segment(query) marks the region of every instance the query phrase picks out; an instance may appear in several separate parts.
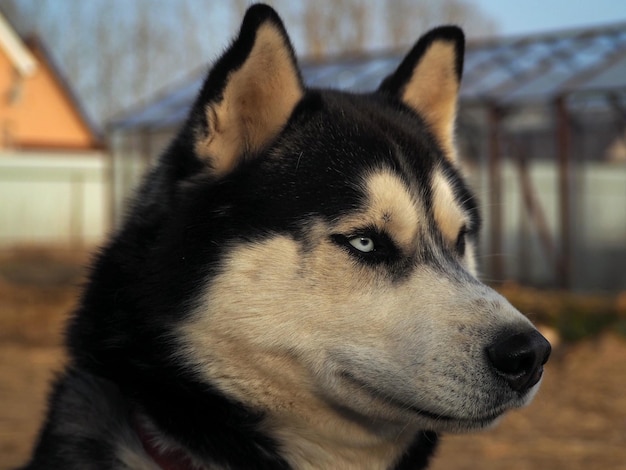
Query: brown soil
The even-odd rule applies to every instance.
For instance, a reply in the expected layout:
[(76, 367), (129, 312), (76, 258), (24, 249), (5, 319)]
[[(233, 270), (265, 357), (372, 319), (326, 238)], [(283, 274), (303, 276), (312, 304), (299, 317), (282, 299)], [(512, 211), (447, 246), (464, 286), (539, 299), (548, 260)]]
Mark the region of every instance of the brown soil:
[[(558, 346), (547, 367), (543, 386), (534, 402), (526, 409), (512, 412), (493, 430), (471, 435), (445, 436), (432, 466), (434, 470), (466, 470), (478, 468), (488, 470), (626, 469), (626, 339), (614, 333), (604, 333), (572, 344)], [(34, 256), (20, 254), (20, 259), (27, 258), (27, 263), (17, 262), (14, 255), (0, 254), (0, 469), (8, 469), (24, 463), (28, 456), (43, 416), (50, 381), (63, 365), (64, 355), (61, 345), (62, 325), (75, 300), (84, 255), (44, 257)]]

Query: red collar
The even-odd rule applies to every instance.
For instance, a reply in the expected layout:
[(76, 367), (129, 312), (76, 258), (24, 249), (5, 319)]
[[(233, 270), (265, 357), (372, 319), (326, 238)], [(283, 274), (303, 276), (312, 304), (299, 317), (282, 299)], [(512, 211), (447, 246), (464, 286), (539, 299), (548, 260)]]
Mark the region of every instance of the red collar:
[(133, 421), (135, 431), (147, 455), (163, 470), (198, 470), (199, 467), (194, 464), (189, 454), (179, 447), (175, 448), (164, 448), (158, 444), (156, 434), (149, 430), (139, 417), (135, 415)]

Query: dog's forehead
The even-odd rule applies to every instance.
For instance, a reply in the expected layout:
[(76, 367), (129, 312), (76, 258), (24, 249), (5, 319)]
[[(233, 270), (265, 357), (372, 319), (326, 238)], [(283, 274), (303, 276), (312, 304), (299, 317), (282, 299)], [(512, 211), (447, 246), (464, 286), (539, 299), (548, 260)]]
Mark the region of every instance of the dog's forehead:
[(405, 181), (399, 174), (387, 167), (374, 170), (370, 170), (361, 175), (362, 204), (359, 210), (341, 218), (337, 229), (348, 231), (352, 229), (367, 226), (393, 235), (397, 242), (403, 245), (410, 245), (416, 238), (419, 227), (424, 221), (425, 215), (422, 204), (418, 201)]
[(422, 186), (428, 182), (430, 172), (445, 156), (443, 150), (420, 117), (393, 100), (377, 94), (351, 94), (333, 91), (309, 91), (296, 113), (297, 119), (293, 119), (279, 145), (290, 149), (286, 152), (280, 148), (276, 150), (288, 159), (296, 152), (300, 163), (306, 165), (308, 160), (311, 165), (341, 172), (346, 179), (360, 175), (361, 171), (382, 166), (394, 168), (405, 173), (412, 180), (419, 179)]
[[(449, 166), (442, 151), (419, 118), (383, 100), (365, 95), (350, 95), (334, 92), (320, 94), (321, 99), (313, 111), (305, 109), (286, 131), (273, 150), (261, 179), (246, 188), (254, 188), (255, 194), (262, 186), (265, 194), (277, 203), (271, 207), (281, 211), (292, 208), (300, 213), (317, 214), (336, 220), (345, 220), (341, 225), (352, 229), (368, 226), (392, 233), (404, 241), (416, 236), (416, 227), (427, 226), (426, 220), (433, 217), (433, 197), (439, 196), (442, 202), (436, 206), (436, 222), (445, 224), (450, 238), (462, 225), (461, 219), (463, 210), (450, 180), (451, 172), (442, 170)], [(358, 216), (354, 211), (358, 207)]]

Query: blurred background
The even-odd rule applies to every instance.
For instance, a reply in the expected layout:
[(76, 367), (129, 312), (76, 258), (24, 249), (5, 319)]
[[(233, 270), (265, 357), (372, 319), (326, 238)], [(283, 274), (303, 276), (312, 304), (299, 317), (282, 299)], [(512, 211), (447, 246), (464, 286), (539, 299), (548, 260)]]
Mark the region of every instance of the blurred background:
[[(270, 2), (281, 15), (292, 38), (307, 84), (358, 91), (373, 90), (396, 65), (420, 34), (437, 25), (451, 23), (463, 26), (468, 40), (457, 130), (461, 156), (472, 185), (480, 198), (485, 221), (480, 250), (482, 278), (496, 286), (549, 334), (557, 350), (542, 393), (529, 412), (513, 415), (498, 432), (446, 442), (435, 468), (474, 468), (478, 458), (482, 468), (626, 468), (626, 402), (622, 392), (626, 379), (626, 110), (626, 5), (612, 0), (579, 1), (531, 0), (520, 2), (489, 0), (326, 0), (315, 2), (279, 0)], [(9, 468), (25, 460), (43, 412), (48, 381), (65, 360), (61, 345), (63, 324), (75, 302), (90, 254), (118, 226), (133, 188), (179, 128), (210, 65), (236, 33), (249, 1), (185, 0), (0, 0), (0, 457), (0, 468)]]

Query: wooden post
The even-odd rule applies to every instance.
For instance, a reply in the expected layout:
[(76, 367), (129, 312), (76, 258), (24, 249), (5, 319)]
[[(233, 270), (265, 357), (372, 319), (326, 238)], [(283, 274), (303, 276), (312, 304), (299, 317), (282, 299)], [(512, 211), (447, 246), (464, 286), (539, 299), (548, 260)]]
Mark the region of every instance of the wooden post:
[(84, 230), (84, 177), (80, 172), (76, 171), (70, 175), (70, 223), (69, 232), (70, 246), (72, 249), (81, 248), (84, 246), (84, 239), (85, 235)]
[(500, 127), (500, 123), (502, 115), (501, 110), (493, 105), (488, 108), (488, 121), (489, 143), (488, 163), (489, 181), (489, 205), (490, 261), (490, 277), (496, 281), (500, 281), (504, 280), (504, 261), (502, 256), (503, 250), (502, 235), (503, 231), (502, 212), (502, 184)]
[(571, 242), (572, 238), (571, 227), (571, 205), (570, 201), (571, 191), (570, 164), (570, 141), (571, 135), (570, 125), (567, 108), (564, 96), (560, 96), (555, 101), (558, 173), (559, 203), (559, 214), (560, 254), (558, 258), (556, 269), (558, 286), (563, 289), (569, 289), (571, 282)]

